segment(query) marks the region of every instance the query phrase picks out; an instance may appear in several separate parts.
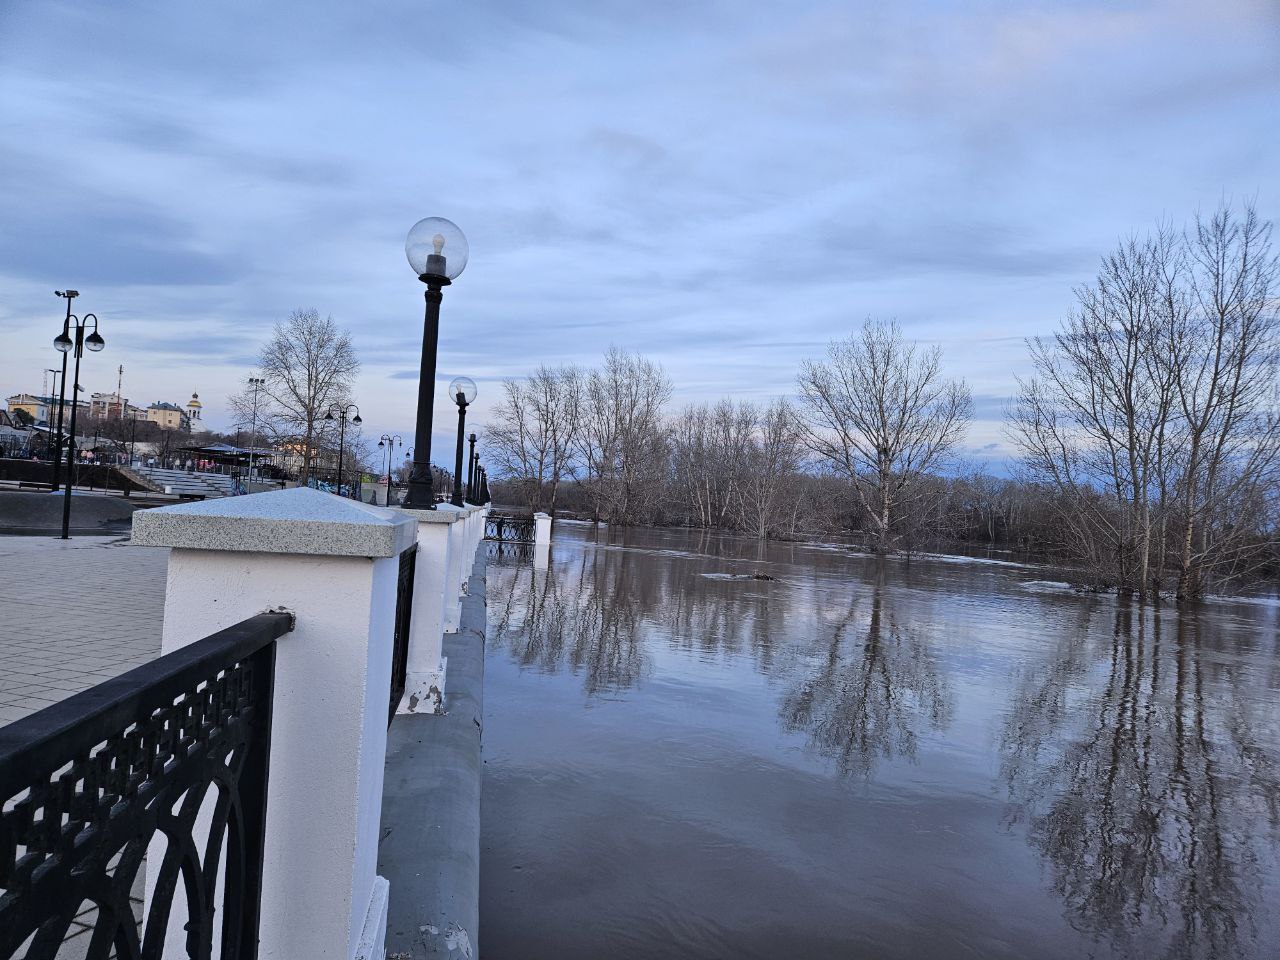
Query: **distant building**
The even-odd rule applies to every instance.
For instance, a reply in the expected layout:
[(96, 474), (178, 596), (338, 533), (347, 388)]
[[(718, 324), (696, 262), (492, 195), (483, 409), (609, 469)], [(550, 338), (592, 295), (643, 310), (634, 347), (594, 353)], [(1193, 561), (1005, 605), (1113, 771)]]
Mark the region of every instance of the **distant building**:
[(181, 408), (174, 404), (166, 402), (155, 402), (148, 407), (146, 413), (146, 419), (157, 424), (161, 429), (186, 431), (190, 431), (190, 420), (187, 413)]
[[(51, 423), (57, 418), (58, 398), (21, 393), (7, 398), (7, 411), (12, 419), (20, 409), (38, 423)], [(64, 404), (64, 421), (70, 417), (72, 401), (69, 397)], [(84, 414), (90, 413), (90, 404), (82, 400), (79, 404), (79, 413)]]
[(191, 397), (186, 406), (189, 425), (189, 429), (195, 432), (204, 432), (205, 428), (201, 422), (202, 404), (198, 397), (198, 393), (194, 392)]
[(96, 393), (92, 394), (90, 403), (91, 415), (96, 419), (118, 420), (126, 418), (126, 412), (130, 405), (127, 398), (122, 398), (118, 392), (112, 393)]
[(20, 411), (26, 413), (33, 422), (48, 422), (50, 411), (56, 408), (57, 399), (22, 393), (7, 398), (7, 412), (11, 419)]

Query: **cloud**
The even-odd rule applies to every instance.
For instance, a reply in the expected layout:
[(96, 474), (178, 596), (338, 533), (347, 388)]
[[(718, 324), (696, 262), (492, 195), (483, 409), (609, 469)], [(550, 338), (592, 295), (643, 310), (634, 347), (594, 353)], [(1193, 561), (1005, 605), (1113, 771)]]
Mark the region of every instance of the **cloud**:
[[(114, 332), (107, 339), (142, 394), (180, 398), (199, 386), (212, 424), (275, 319), (312, 304), (350, 329), (364, 365), (356, 392), (372, 431), (412, 432), (423, 292), (403, 260), (403, 234), (418, 217), (439, 212), (459, 222), (471, 240), (471, 261), (442, 304), (440, 367), (481, 379), (480, 424), (496, 392), (488, 384), (547, 362), (593, 363), (610, 344), (653, 354), (674, 377), (678, 401), (791, 393), (798, 364), (868, 315), (899, 317), (908, 335), (943, 345), (948, 372), (970, 379), (984, 426), (993, 428), (1025, 354), (1021, 338), (1051, 328), (1114, 239), (1161, 216), (1179, 217), (1227, 192), (1275, 205), (1277, 129), (1258, 120), (1274, 92), (1276, 13), (1268, 3), (883, 4), (801, 0), (782, 15), (767, 3), (432, 4), (428, 15), (416, 0), (390, 0), (373, 7), (283, 0), (243, 17), (212, 6), (100, 7), (25, 0), (0, 6), (0, 337), (0, 376), (16, 392), (45, 364), (54, 288), (74, 284)], [(97, 390), (118, 362), (105, 356), (86, 375)]]

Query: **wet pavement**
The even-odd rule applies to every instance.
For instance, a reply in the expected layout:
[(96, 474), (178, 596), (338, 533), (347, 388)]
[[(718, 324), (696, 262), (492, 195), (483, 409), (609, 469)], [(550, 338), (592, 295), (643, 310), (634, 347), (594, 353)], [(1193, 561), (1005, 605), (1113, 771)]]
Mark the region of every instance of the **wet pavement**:
[(1208, 603), (1192, 614), (1073, 593), (1043, 569), (1008, 563), (940, 559), (877, 561), (834, 547), (770, 544), (691, 531), (619, 530), (558, 524), (548, 571), (535, 570), (528, 555), (508, 553), (489, 559), (480, 940), (486, 960), (589, 957), (882, 958), (1274, 957), (1280, 955), (1280, 922), (1273, 916), (1280, 878), (1280, 607), (1266, 603)]

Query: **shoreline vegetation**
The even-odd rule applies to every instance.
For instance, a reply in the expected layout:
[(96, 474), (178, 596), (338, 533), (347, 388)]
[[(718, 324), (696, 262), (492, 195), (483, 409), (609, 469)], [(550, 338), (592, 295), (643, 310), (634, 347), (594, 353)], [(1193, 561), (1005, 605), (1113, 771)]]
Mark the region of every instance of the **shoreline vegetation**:
[(1224, 204), (1178, 228), (1164, 222), (1103, 256), (1096, 277), (1074, 289), (1076, 305), (1053, 334), (1028, 340), (1029, 370), (1005, 408), (1005, 435), (1014, 454), (1007, 479), (960, 455), (973, 416), (969, 387), (943, 372), (942, 349), (908, 339), (896, 321), (871, 318), (796, 371), (796, 395), (759, 403), (727, 399), (667, 411), (673, 385), (659, 364), (638, 354), (610, 348), (599, 368), (541, 366), (527, 378), (508, 380), (484, 438), (495, 499), (532, 511), (574, 515), (621, 525), (690, 526), (780, 540), (847, 537), (877, 555), (909, 554), (941, 544), (1008, 548), (1072, 570), (1077, 584), (1093, 591), (1186, 601), (1276, 586), (1280, 568), (1280, 263), (1271, 243), (1272, 225), (1251, 205)]

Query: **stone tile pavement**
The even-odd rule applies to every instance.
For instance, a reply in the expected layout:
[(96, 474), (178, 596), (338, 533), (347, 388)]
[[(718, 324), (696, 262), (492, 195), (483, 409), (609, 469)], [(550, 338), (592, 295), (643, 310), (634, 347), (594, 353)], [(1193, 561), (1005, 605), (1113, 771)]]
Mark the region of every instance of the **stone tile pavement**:
[(53, 537), (0, 537), (0, 725), (14, 721), (81, 690), (159, 656), (167, 550), (130, 546), (125, 537), (78, 537), (65, 541)]

